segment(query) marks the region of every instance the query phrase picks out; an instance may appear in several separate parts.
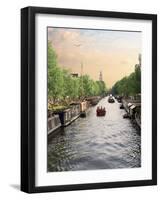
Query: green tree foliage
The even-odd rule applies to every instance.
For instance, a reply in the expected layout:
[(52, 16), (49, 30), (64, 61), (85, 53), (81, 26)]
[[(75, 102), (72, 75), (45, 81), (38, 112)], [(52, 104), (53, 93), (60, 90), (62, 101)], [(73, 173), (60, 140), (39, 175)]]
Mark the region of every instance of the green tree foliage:
[(98, 84), (98, 89), (99, 93), (98, 91), (99, 95), (104, 94), (106, 93), (107, 89), (106, 90), (106, 86), (104, 82), (105, 81), (99, 81), (95, 82)]
[(74, 100), (79, 98), (83, 98), (91, 96), (102, 95), (107, 91), (106, 86), (104, 82), (102, 81), (95, 81), (91, 79), (88, 75), (84, 75), (79, 77), (72, 77), (70, 71), (62, 69), (58, 66), (57, 57), (55, 52), (52, 46), (51, 42), (48, 42), (48, 98), (53, 100), (55, 101), (59, 99), (60, 100), (70, 100), (68, 101)]
[(92, 91), (93, 93), (92, 88), (92, 86), (93, 82), (88, 75), (84, 75), (82, 78), (83, 80), (82, 84), (83, 82), (83, 96), (92, 96)]
[(52, 99), (60, 98), (62, 96), (63, 92), (63, 75), (59, 68), (58, 69), (57, 62), (57, 57), (55, 52), (52, 47), (52, 45), (49, 41), (48, 46), (48, 92), (49, 98), (54, 98)]
[(135, 95), (139, 93), (141, 93), (141, 72), (140, 67), (136, 66), (135, 69), (135, 71), (128, 76), (123, 78), (115, 83), (115, 84), (112, 89), (112, 92), (115, 94), (117, 94), (125, 96)]

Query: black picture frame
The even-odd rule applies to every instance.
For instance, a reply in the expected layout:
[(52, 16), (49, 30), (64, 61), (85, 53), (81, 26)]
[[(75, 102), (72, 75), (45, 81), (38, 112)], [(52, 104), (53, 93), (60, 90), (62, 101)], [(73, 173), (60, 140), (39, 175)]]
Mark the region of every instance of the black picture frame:
[[(157, 15), (151, 14), (128, 13), (118, 12), (113, 12), (90, 10), (84, 10), (68, 9), (56, 8), (34, 7), (27, 7), (21, 9), (21, 190), (28, 193), (49, 192), (75, 190), (96, 189), (124, 187), (138, 186), (157, 185)], [(36, 187), (35, 184), (35, 117), (35, 94), (36, 90), (35, 85), (35, 24), (35, 18), (36, 14), (56, 14), (65, 15), (80, 16), (101, 17), (116, 18), (127, 19), (150, 20), (152, 21), (152, 179), (148, 180), (129, 181), (113, 182), (94, 183), (82, 184), (70, 185), (48, 186)]]

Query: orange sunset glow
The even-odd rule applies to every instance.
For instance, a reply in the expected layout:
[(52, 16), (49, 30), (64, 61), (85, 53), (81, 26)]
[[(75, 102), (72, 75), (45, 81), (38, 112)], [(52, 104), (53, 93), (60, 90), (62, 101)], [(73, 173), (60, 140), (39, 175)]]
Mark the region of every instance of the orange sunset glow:
[(50, 27), (48, 30), (48, 40), (51, 41), (57, 55), (58, 62), (60, 67), (68, 69), (73, 73), (81, 74), (81, 63), (83, 66), (83, 74), (88, 74), (93, 80), (98, 80), (100, 71), (101, 71), (103, 75), (103, 79), (109, 89), (116, 82), (122, 78), (122, 77), (127, 76), (134, 71), (135, 64), (139, 63), (138, 62), (138, 54), (141, 53), (141, 32), (116, 31), (110, 30), (101, 30), (83, 29), (61, 28), (55, 28)]

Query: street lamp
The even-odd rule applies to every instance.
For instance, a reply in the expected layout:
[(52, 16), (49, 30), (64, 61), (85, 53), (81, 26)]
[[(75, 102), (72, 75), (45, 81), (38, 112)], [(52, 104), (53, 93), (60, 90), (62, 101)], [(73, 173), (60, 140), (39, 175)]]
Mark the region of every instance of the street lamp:
[[(81, 69), (81, 96), (83, 96), (83, 63), (84, 62), (80, 61)], [(78, 47), (78, 48), (82, 46), (82, 44), (78, 43), (80, 44), (74, 44), (74, 46)], [(81, 55), (81, 52), (80, 53)]]

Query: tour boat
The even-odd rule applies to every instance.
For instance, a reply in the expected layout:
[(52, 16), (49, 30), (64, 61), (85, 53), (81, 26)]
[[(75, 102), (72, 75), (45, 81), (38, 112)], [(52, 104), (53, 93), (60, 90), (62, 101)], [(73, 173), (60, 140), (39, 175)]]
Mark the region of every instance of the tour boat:
[(106, 111), (104, 107), (103, 109), (102, 106), (100, 109), (98, 106), (96, 112), (97, 116), (105, 116), (106, 115)]

